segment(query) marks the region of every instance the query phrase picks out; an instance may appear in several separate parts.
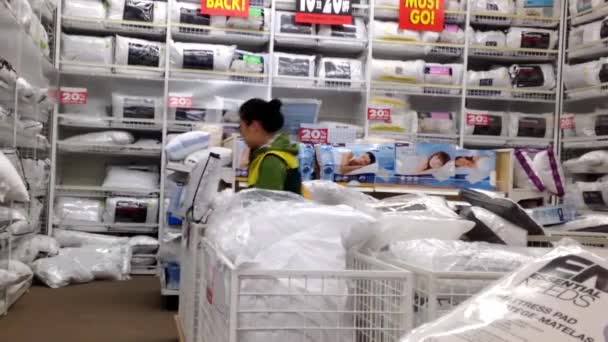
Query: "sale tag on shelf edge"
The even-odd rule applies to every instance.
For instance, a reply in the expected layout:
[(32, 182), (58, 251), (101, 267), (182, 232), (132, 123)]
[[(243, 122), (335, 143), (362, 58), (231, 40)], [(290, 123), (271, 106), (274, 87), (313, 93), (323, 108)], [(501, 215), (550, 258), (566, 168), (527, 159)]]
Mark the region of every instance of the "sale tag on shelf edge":
[(467, 125), (472, 126), (489, 126), (490, 124), (490, 119), (489, 115), (481, 114), (475, 114), (467, 113), (466, 120)]
[(171, 108), (192, 108), (193, 106), (193, 95), (191, 94), (186, 94), (170, 93), (168, 99), (168, 107)]
[(314, 143), (312, 144), (321, 143), (329, 143), (329, 132), (328, 128), (306, 127), (301, 127), (299, 130), (299, 138), (300, 142), (305, 143)]
[(61, 104), (86, 104), (88, 101), (88, 92), (87, 88), (79, 88), (65, 87), (61, 87), (59, 93), (60, 97), (59, 99)]
[(406, 29), (418, 31), (429, 31), (440, 32), (444, 30), (445, 14), (445, 0), (405, 0), (400, 1), (399, 12), (399, 29)]
[(392, 112), (391, 108), (390, 108), (368, 107), (367, 114), (367, 116), (368, 120), (373, 121), (390, 121), (392, 117)]

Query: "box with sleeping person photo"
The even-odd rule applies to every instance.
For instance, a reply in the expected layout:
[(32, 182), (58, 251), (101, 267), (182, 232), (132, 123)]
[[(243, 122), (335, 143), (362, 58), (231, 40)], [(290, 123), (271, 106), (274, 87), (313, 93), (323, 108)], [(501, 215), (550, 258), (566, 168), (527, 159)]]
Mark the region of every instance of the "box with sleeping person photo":
[(319, 166), (321, 179), (355, 184), (359, 185), (368, 184), (372, 184), (376, 182), (388, 182), (394, 171), (395, 161), (395, 155), (394, 144), (346, 144), (344, 145), (317, 145), (317, 159)]
[(454, 172), (455, 146), (449, 144), (411, 143), (395, 143), (395, 174), (391, 181), (392, 183), (417, 185), (426, 186), (453, 186)]
[(496, 152), (491, 150), (479, 150), (457, 149), (454, 162), (455, 166), (455, 177), (454, 182), (455, 186), (462, 188), (473, 188), (487, 190), (496, 190)]

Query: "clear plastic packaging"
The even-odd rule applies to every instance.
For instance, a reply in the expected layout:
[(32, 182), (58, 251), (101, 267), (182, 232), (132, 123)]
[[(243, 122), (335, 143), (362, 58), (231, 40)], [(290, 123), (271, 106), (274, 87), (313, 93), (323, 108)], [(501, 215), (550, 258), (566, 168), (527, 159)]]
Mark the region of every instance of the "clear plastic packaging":
[[(320, 85), (327, 86), (337, 85), (340, 86), (349, 86), (355, 88), (361, 87), (363, 80), (363, 68), (361, 60), (342, 58), (336, 58), (324, 57), (319, 60), (318, 67), (318, 76), (320, 79)], [(351, 82), (343, 82), (346, 80), (353, 81)]]
[(0, 150), (0, 202), (11, 201), (29, 202), (29, 194), (22, 178), (17, 170), (6, 156)]
[[(172, 68), (183, 69), (205, 70), (210, 71), (225, 72), (229, 71), (236, 47), (237, 46), (191, 43), (170, 42), (170, 61)], [(184, 77), (187, 74), (183, 73)]]
[(106, 175), (102, 186), (109, 188), (129, 188), (149, 190), (158, 189), (160, 177), (158, 172), (158, 168), (147, 166), (138, 166), (134, 165), (132, 166), (109, 166), (106, 171)]
[(62, 221), (79, 221), (96, 223), (101, 222), (104, 205), (102, 201), (97, 199), (91, 199), (79, 197), (58, 197), (55, 207), (55, 217)]
[(188, 155), (184, 160), (184, 164), (193, 166), (199, 163), (206, 161), (210, 153), (214, 153), (219, 155), (221, 160), (222, 166), (229, 166), (232, 161), (232, 150), (227, 148), (221, 147), (211, 147), (208, 149), (196, 151)]
[(70, 35), (63, 33), (61, 35), (61, 58), (62, 62), (69, 62), (84, 63), (88, 65), (76, 65), (64, 64), (60, 67), (65, 70), (89, 72), (95, 71), (100, 72), (110, 72), (112, 63), (113, 65), (114, 41), (113, 37), (98, 37), (90, 36)]
[(53, 229), (53, 236), (61, 248), (72, 247), (101, 246), (114, 246), (129, 243), (129, 238), (125, 237), (119, 237), (108, 235), (83, 232), (70, 230), (58, 229)]
[(507, 136), (508, 130), (507, 114), (503, 112), (473, 110), (467, 109), (465, 116), (465, 129), (464, 131), (465, 135), (474, 135), (497, 136)]
[[(165, 33), (165, 28), (161, 25), (166, 23), (167, 11), (167, 2), (160, 1), (138, 0), (109, 0), (105, 2), (107, 9), (107, 18), (114, 21), (134, 21), (158, 25), (156, 26), (144, 26), (148, 32), (160, 34)], [(123, 24), (111, 21), (106, 23), (106, 27), (110, 29), (121, 29)]]
[(402, 61), (398, 60), (385, 60), (373, 59), (371, 67), (371, 80), (379, 81), (413, 83), (424, 83), (424, 71), (426, 64), (423, 60)]
[[(296, 23), (295, 18), (295, 12), (276, 11), (274, 28), (276, 37), (274, 38), (278, 44), (297, 46), (305, 46), (312, 47), (316, 46), (316, 40), (310, 38), (316, 34), (316, 25), (312, 24)], [(302, 38), (298, 37), (299, 34)]]
[(467, 31), (470, 37), (471, 43), (473, 45), (492, 47), (500, 48), (502, 47), (506, 47), (506, 36), (504, 32), (495, 30), (493, 31), (479, 31), (469, 28)]
[(478, 241), (524, 247), (527, 247), (527, 240), (528, 232), (503, 218), (490, 211), (480, 207), (474, 207), (466, 208), (460, 213), (466, 218), (476, 223), (475, 227), (465, 234), (470, 241)]
[(608, 173), (608, 151), (604, 150), (599, 150), (595, 151), (588, 152), (578, 157), (567, 160), (562, 164), (565, 170), (571, 173), (594, 173), (601, 174)]
[[(122, 67), (115, 67), (113, 71), (117, 73), (156, 76), (162, 76), (164, 72), (153, 69), (164, 68), (165, 64), (164, 60), (165, 56), (165, 44), (159, 42), (125, 37), (117, 35), (115, 40), (114, 63)], [(132, 67), (130, 70), (124, 67)]]
[(96, 144), (105, 145), (103, 144), (112, 145), (125, 145), (132, 144), (135, 139), (132, 133), (125, 131), (104, 131), (100, 132), (97, 132), (81, 134), (66, 138), (62, 140), (63, 143), (74, 144)]
[(444, 134), (454, 134), (456, 130), (456, 126), (455, 119), (457, 114), (453, 112), (418, 112), (418, 132), (421, 133)]
[(553, 137), (553, 123), (554, 115), (551, 113), (533, 114), (514, 112), (509, 112), (509, 136), (514, 137), (544, 138), (549, 139)]
[(513, 88), (525, 88), (531, 90), (551, 90), (555, 88), (556, 84), (554, 68), (552, 64), (530, 64), (522, 65), (514, 64), (509, 69), (509, 73), (511, 77)]
[(198, 131), (184, 133), (179, 135), (167, 143), (165, 147), (165, 150), (169, 159), (175, 161), (183, 159), (195, 151), (205, 149), (209, 147), (210, 135), (209, 133)]
[(151, 224), (158, 223), (159, 202), (157, 198), (145, 198), (123, 197), (110, 197), (106, 199), (106, 204), (103, 219), (105, 223), (134, 223)]
[[(430, 63), (426, 63), (424, 70), (424, 82), (427, 84), (436, 84), (445, 85), (460, 86), (462, 82), (463, 72), (463, 64), (448, 64)], [(458, 94), (460, 90), (450, 90), (450, 92), (454, 94)]]
[[(274, 61), (273, 59), (274, 66), (273, 71), (274, 77), (293, 77), (312, 78), (315, 76), (316, 62), (315, 64), (316, 57), (312, 55), (306, 55), (282, 53), (274, 53)], [(302, 81), (297, 81), (298, 85), (303, 85), (314, 86), (314, 80), (300, 80)], [(276, 84), (291, 83), (294, 81), (278, 79), (274, 81)]]
[[(331, 37), (337, 39), (324, 39), (320, 40), (319, 45), (321, 48), (337, 50), (345, 49), (346, 50), (362, 50), (365, 46), (364, 40), (367, 40), (367, 32), (365, 24), (362, 18), (354, 17), (353, 20), (353, 24), (347, 25), (318, 25), (318, 35), (324, 37)], [(348, 41), (340, 40), (342, 39), (348, 39)]]
[(132, 254), (154, 254), (157, 252), (159, 245), (159, 241), (156, 239), (149, 236), (142, 235), (140, 236), (135, 236), (130, 238), (128, 242), (132, 249)]
[(112, 93), (112, 113), (113, 117), (121, 119), (136, 119), (161, 120), (163, 108), (163, 102), (162, 98), (146, 96), (141, 96), (129, 95), (118, 93)]
[(540, 29), (532, 28), (510, 27), (507, 32), (506, 37), (506, 45), (510, 48), (519, 48), (542, 49), (556, 49), (558, 36), (557, 31), (553, 30)]
[(479, 71), (467, 70), (467, 85), (473, 87), (490, 87), (501, 88), (501, 90), (496, 90), (496, 94), (508, 95), (510, 92), (507, 90), (511, 88), (511, 78), (509, 73), (509, 69), (505, 67), (499, 67), (484, 71)]

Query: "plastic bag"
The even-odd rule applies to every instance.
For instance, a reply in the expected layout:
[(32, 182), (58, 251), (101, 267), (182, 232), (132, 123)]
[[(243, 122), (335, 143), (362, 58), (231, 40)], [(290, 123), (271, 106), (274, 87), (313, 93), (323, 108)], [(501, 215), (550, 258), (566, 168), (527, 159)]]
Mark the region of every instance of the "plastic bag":
[[(163, 68), (165, 63), (164, 61), (165, 55), (165, 44), (159, 42), (125, 37), (117, 35), (115, 40), (114, 61), (115, 64), (123, 67), (114, 67), (114, 71), (117, 73), (156, 76), (162, 76), (163, 72), (154, 70), (156, 68)], [(133, 67), (131, 70), (125, 67)]]
[(190, 154), (196, 151), (205, 149), (209, 147), (210, 134), (205, 132), (197, 131), (192, 131), (190, 132), (184, 133), (177, 136), (166, 144), (165, 149), (167, 155), (170, 160), (182, 160)]
[(517, 226), (486, 209), (478, 207), (465, 208), (461, 213), (465, 218), (475, 222), (475, 227), (466, 234), (467, 238), (471, 241), (478, 241), (526, 247), (527, 243), (527, 231)]
[(114, 41), (113, 37), (99, 37), (89, 36), (69, 35), (62, 32), (61, 39), (61, 58), (63, 62), (73, 62), (91, 64), (82, 66), (76, 65), (62, 65), (63, 69), (82, 71), (110, 72), (110, 68), (113, 63)]
[(66, 138), (62, 140), (63, 143), (74, 144), (97, 144), (120, 145), (125, 145), (133, 143), (135, 139), (132, 133), (124, 131), (104, 131), (100, 132), (97, 132), (81, 134)]
[(154, 238), (147, 236), (135, 236), (130, 238), (128, 243), (131, 245), (133, 255), (134, 254), (153, 254), (158, 250), (159, 244), (158, 240)]
[(190, 43), (170, 42), (170, 60), (172, 68), (183, 69), (192, 69), (224, 72), (228, 72), (235, 52), (236, 46)]
[(379, 202), (378, 200), (357, 190), (343, 186), (332, 181), (312, 180), (303, 183), (303, 186), (309, 198), (319, 203), (327, 205), (346, 205), (369, 214), (375, 214), (373, 210), (371, 210), (369, 206)]
[(101, 222), (101, 216), (103, 212), (104, 206), (102, 201), (97, 199), (90, 199), (78, 197), (58, 197), (55, 207), (55, 217), (62, 221), (73, 221), (96, 222)]
[(70, 230), (58, 229), (53, 229), (53, 236), (62, 248), (69, 247), (101, 246), (114, 246), (129, 243), (129, 238), (112, 236), (111, 235), (97, 234)]
[(158, 188), (160, 178), (157, 167), (134, 166), (109, 166), (106, 171), (106, 175), (103, 182), (102, 187), (109, 188), (128, 188), (148, 190), (153, 190)]

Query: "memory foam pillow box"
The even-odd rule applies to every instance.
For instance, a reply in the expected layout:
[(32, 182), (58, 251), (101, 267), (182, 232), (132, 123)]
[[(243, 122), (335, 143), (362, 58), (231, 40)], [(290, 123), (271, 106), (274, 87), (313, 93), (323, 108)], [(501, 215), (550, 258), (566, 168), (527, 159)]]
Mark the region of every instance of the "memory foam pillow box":
[(158, 214), (159, 206), (157, 198), (143, 198), (121, 197), (110, 197), (106, 199), (106, 205), (103, 217), (103, 221), (106, 223), (138, 223), (153, 224), (158, 222)]
[[(349, 86), (353, 88), (360, 88), (363, 80), (362, 69), (362, 63), (360, 60), (343, 58), (336, 58), (324, 57), (320, 59), (318, 66), (319, 66), (318, 77), (320, 78), (319, 83), (324, 86), (330, 86), (335, 84), (339, 86)], [(353, 81), (351, 82), (343, 82), (345, 81)]]
[(130, 70), (126, 68), (116, 67), (113, 69), (117, 73), (157, 76), (162, 76), (164, 72), (153, 70), (155, 68), (160, 68), (164, 67), (165, 50), (165, 44), (157, 42), (133, 38), (122, 37), (117, 35), (116, 37), (115, 56), (114, 63), (120, 65), (135, 67)]
[(128, 95), (119, 93), (112, 93), (112, 113), (113, 117), (123, 119), (144, 119), (161, 120), (163, 108), (163, 102), (162, 98), (143, 96)]
[(84, 71), (110, 72), (113, 62), (114, 40), (112, 37), (98, 37), (88, 36), (70, 35), (63, 33), (61, 35), (61, 56), (62, 62), (75, 62), (79, 63), (92, 64), (83, 66), (64, 64), (61, 66), (63, 70)]
[(312, 55), (305, 55), (282, 53), (274, 53), (274, 66), (273, 71), (274, 77), (279, 77), (274, 82), (278, 84), (285, 84), (296, 82), (300, 85), (307, 85), (311, 86), (314, 85), (314, 80), (304, 80), (280, 79), (282, 77), (292, 77), (313, 78), (315, 75), (315, 61), (316, 57)]
[(514, 137), (547, 138), (546, 139), (552, 138), (553, 133), (553, 113), (533, 114), (511, 112), (509, 115), (509, 136)]
[[(296, 23), (295, 18), (295, 13), (292, 12), (276, 11), (275, 22), (275, 39), (278, 44), (307, 47), (313, 47), (317, 44), (316, 40), (311, 38), (316, 34), (316, 25), (312, 24)], [(281, 34), (296, 35), (301, 35), (302, 38), (290, 36), (281, 36)]]
[(193, 131), (178, 135), (166, 144), (165, 149), (170, 160), (182, 160), (191, 153), (198, 150), (207, 148), (209, 146), (210, 134), (205, 132), (197, 131)]
[(478, 110), (471, 110), (467, 109), (465, 114), (465, 129), (464, 131), (465, 135), (507, 136), (508, 129), (505, 112), (486, 111)]
[[(111, 20), (126, 21), (134, 21), (160, 25), (158, 26), (140, 26), (137, 30), (143, 30), (147, 33), (148, 32), (161, 34), (165, 32), (165, 28), (161, 25), (166, 23), (167, 9), (167, 3), (162, 1), (134, 0), (107, 0), (106, 4), (108, 8), (107, 14), (107, 18)], [(106, 22), (106, 28), (121, 30), (124, 24), (113, 22)], [(134, 24), (129, 24), (128, 28)]]
[[(229, 70), (236, 47), (232, 46), (208, 44), (170, 42), (170, 62), (172, 68), (181, 69), (189, 69), (209, 71), (227, 72)], [(185, 76), (200, 77), (195, 74), (188, 72), (179, 72), (179, 76)]]

